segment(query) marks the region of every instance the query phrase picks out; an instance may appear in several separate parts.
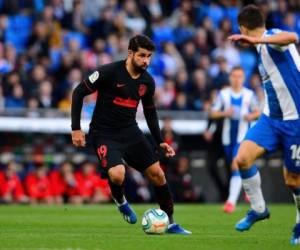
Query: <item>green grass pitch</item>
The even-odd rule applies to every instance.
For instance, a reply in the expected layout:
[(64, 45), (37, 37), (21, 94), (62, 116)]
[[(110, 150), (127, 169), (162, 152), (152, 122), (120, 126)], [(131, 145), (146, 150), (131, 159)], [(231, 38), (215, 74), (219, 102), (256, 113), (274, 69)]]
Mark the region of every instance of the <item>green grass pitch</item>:
[(291, 234), (291, 230), (295, 221), (295, 209), (293, 204), (281, 205), (270, 205), (271, 219), (258, 223), (248, 232), (241, 233), (235, 231), (234, 224), (244, 215), (249, 207), (240, 205), (234, 214), (228, 215), (221, 212), (221, 205), (176, 205), (175, 210), (176, 221), (194, 233), (190, 236), (170, 235), (146, 235), (141, 228), (141, 215), (148, 208), (157, 207), (157, 204), (139, 205), (132, 204), (138, 215), (138, 224), (132, 225), (125, 223), (116, 209), (114, 205), (84, 206), (58, 206), (54, 207), (40, 206), (0, 206), (0, 249), (45, 250), (51, 249), (68, 250), (110, 250), (114, 249), (123, 250), (194, 250), (198, 249), (205, 250), (219, 249), (223, 250), (248, 249), (271, 250), (282, 249), (296, 249), (288, 244)]

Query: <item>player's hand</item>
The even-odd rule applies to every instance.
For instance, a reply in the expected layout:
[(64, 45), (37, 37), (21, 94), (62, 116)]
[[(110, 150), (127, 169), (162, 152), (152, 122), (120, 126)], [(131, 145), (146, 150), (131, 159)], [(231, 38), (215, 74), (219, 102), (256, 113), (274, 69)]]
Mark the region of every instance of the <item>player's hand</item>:
[(233, 42), (240, 42), (242, 44), (250, 45), (250, 44), (254, 45), (255, 44), (261, 43), (261, 39), (260, 38), (244, 35), (239, 34), (236, 34), (229, 36), (228, 39), (229, 40)]
[(165, 143), (160, 143), (160, 147), (163, 151), (166, 157), (171, 157), (175, 156), (175, 152), (174, 150), (169, 144)]
[(244, 120), (247, 120), (245, 121), (250, 122), (254, 120), (252, 115), (251, 114), (247, 114), (244, 116)]
[(86, 144), (85, 135), (83, 131), (81, 130), (73, 130), (71, 133), (72, 139), (72, 143), (77, 147), (84, 147)]
[(206, 130), (203, 134), (203, 138), (208, 142), (211, 142), (213, 139), (213, 135), (214, 137), (213, 133), (207, 130), (207, 132)]
[(228, 108), (225, 112), (224, 110), (224, 117), (227, 118), (231, 118), (233, 116), (234, 112), (234, 108), (232, 107)]

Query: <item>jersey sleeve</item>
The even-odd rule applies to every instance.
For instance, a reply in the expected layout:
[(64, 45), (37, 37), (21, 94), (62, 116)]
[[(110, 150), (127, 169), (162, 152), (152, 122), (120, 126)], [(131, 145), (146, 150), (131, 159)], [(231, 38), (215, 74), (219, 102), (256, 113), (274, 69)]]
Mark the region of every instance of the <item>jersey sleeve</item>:
[(145, 94), (142, 98), (142, 102), (144, 110), (146, 107), (146, 109), (149, 108), (154, 107), (154, 100), (155, 88), (155, 84), (153, 79), (151, 79), (151, 84), (149, 84), (147, 90)]
[(71, 116), (71, 124), (72, 130), (79, 130), (81, 129), (80, 124), (80, 120), (83, 102), (84, 97), (98, 90), (100, 92), (104, 90), (105, 86), (107, 86), (107, 82), (109, 78), (110, 74), (110, 66), (106, 65), (105, 65), (96, 70), (80, 83), (74, 90), (72, 95)]
[(143, 96), (142, 101), (143, 108), (146, 121), (149, 129), (157, 145), (158, 145), (163, 142), (160, 129), (159, 124), (157, 113), (154, 101), (155, 85), (154, 81), (151, 77), (151, 82), (148, 87), (148, 89), (145, 95)]

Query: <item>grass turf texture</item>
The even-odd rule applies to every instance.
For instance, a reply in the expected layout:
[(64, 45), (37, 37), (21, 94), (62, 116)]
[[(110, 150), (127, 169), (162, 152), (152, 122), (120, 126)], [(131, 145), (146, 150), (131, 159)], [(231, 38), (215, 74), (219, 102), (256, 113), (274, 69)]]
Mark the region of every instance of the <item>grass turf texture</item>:
[(138, 215), (138, 223), (134, 225), (126, 224), (114, 205), (84, 206), (62, 206), (58, 207), (36, 206), (0, 206), (0, 249), (46, 250), (50, 249), (69, 250), (83, 250), (87, 249), (108, 250), (114, 249), (123, 250), (153, 250), (158, 249), (169, 250), (193, 250), (198, 249), (205, 250), (220, 249), (224, 250), (247, 249), (273, 249), (296, 249), (288, 244), (295, 219), (295, 209), (293, 204), (285, 205), (269, 205), (271, 213), (271, 219), (258, 223), (250, 231), (241, 233), (234, 230), (234, 225), (246, 212), (249, 206), (239, 206), (236, 212), (230, 215), (224, 214), (221, 210), (221, 205), (176, 205), (175, 212), (176, 221), (194, 233), (190, 236), (172, 235), (146, 235), (141, 228), (141, 217), (144, 211), (157, 206), (156, 204), (140, 205), (132, 205)]

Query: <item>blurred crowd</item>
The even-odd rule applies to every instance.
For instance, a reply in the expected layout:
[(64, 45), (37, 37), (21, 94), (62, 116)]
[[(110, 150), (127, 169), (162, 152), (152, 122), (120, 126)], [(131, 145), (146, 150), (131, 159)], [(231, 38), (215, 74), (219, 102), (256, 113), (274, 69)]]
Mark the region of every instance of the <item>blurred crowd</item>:
[[(126, 58), (127, 53), (128, 39), (134, 34), (143, 33), (151, 37), (157, 46), (157, 50), (148, 69), (156, 81), (156, 105), (161, 110), (185, 110), (208, 111), (217, 91), (228, 84), (228, 75), (231, 68), (238, 65), (244, 68), (246, 75), (245, 85), (255, 91), (259, 100), (264, 101), (260, 78), (257, 71), (257, 57), (254, 48), (242, 48), (237, 45), (227, 41), (228, 35), (238, 32), (237, 15), (243, 5), (253, 3), (258, 4), (266, 17), (267, 28), (274, 27), (295, 32), (300, 35), (300, 3), (296, 0), (261, 0), (254, 1), (222, 0), (55, 0), (0, 0), (0, 111), (11, 109), (26, 108), (30, 110), (54, 108), (69, 113), (70, 109), (72, 91), (77, 84), (97, 67), (107, 63)], [(0, 196), (2, 202), (42, 203), (57, 203), (68, 202), (77, 204), (110, 201), (108, 183), (97, 176), (94, 163), (87, 162), (77, 166), (67, 161), (51, 168), (44, 164), (36, 164), (25, 171), (26, 175), (18, 170), (18, 163), (12, 161), (4, 164), (0, 173)], [(180, 151), (180, 138), (168, 127), (163, 133), (166, 141), (176, 147), (179, 157), (174, 161), (162, 160), (176, 201), (201, 201), (201, 189), (193, 185), (192, 176), (189, 169), (189, 158)], [(132, 185), (127, 185), (127, 192), (131, 192), (134, 201), (151, 201), (152, 194), (147, 182), (137, 171), (129, 170), (129, 181)], [(84, 98), (83, 117), (90, 118), (95, 104), (96, 94)], [(169, 121), (164, 121), (167, 128)], [(215, 151), (215, 146), (210, 147)]]
[[(241, 49), (226, 39), (229, 34), (238, 32), (237, 17), (240, 7), (252, 1), (222, 0), (216, 1), (176, 0), (32, 0), (0, 0), (0, 109), (17, 108), (57, 108), (69, 113), (72, 88), (98, 66), (117, 60), (126, 58), (128, 38), (137, 33), (145, 33), (153, 39), (157, 47), (157, 52), (154, 56), (149, 71), (157, 81), (156, 102), (159, 109), (184, 110), (208, 110), (212, 90), (219, 89), (228, 83), (228, 71), (234, 66), (240, 65), (245, 69), (247, 78), (246, 85), (256, 91), (259, 97), (263, 98), (260, 86), (260, 80), (256, 71), (256, 57), (254, 49)], [(268, 25), (300, 33), (299, 2), (291, 0), (268, 1), (254, 1), (259, 4), (266, 16)], [(94, 106), (95, 96), (88, 96), (85, 101), (83, 115), (89, 118)]]
[(74, 165), (70, 162), (65, 162), (60, 165), (58, 169), (53, 168), (50, 171), (47, 166), (43, 164), (36, 165), (33, 169), (27, 172), (23, 179), (21, 176), (24, 171), (20, 171), (20, 165), (13, 161), (9, 161), (5, 166), (2, 172), (0, 170), (0, 202), (5, 204), (9, 203), (38, 204), (62, 204), (67, 202), (73, 204), (83, 204), (87, 203), (91, 204), (110, 201), (110, 190), (106, 180), (102, 180), (96, 172), (95, 164), (88, 162), (83, 163), (78, 170), (74, 171)]

